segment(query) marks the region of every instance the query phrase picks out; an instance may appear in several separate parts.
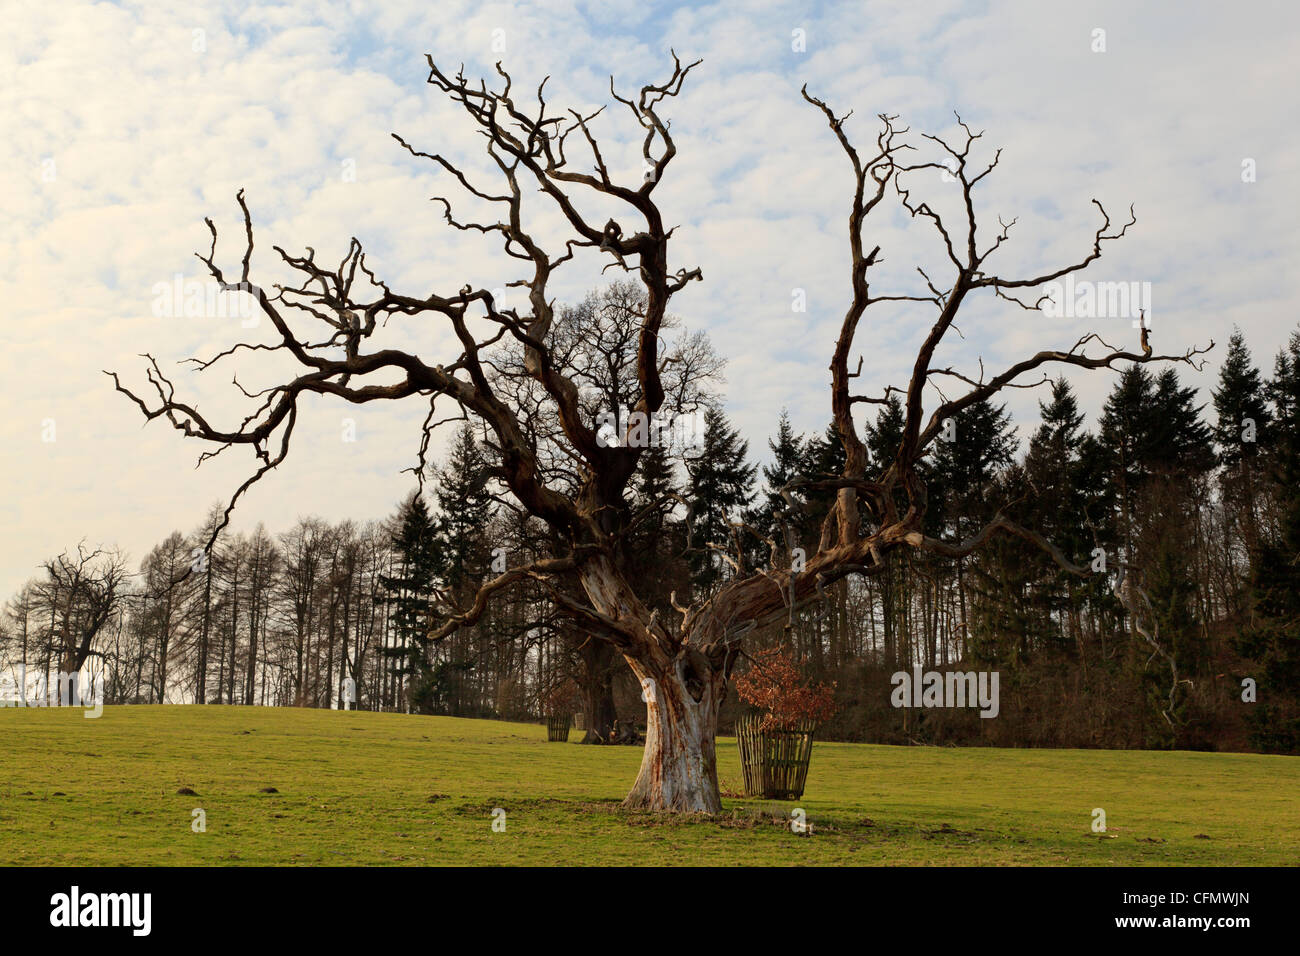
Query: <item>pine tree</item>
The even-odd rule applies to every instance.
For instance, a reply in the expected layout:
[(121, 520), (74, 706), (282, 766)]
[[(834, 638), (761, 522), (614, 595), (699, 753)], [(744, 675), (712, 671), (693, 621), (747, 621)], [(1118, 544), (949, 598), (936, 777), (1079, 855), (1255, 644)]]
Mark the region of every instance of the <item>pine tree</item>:
[[(883, 663), (886, 670), (892, 671), (901, 663), (910, 663), (909, 586), (907, 555), (891, 551), (886, 569), (878, 578), (882, 607)], [(901, 443), (905, 416), (901, 401), (896, 393), (890, 392), (878, 412), (874, 423), (867, 422), (864, 429), (864, 441), (876, 474), (882, 474), (895, 459)], [(895, 489), (894, 505), (901, 510), (907, 505), (903, 489)]]
[[(883, 474), (895, 459), (901, 444), (905, 417), (902, 403), (896, 392), (890, 392), (877, 414), (874, 423), (866, 422), (864, 430), (864, 443), (867, 449), (871, 465), (878, 477)], [(902, 489), (896, 489), (894, 494), (895, 504), (901, 508), (905, 507), (906, 495)], [(924, 467), (919, 471), (924, 475), (928, 473), (928, 468)]]
[(1273, 408), (1273, 415), (1285, 432), (1289, 433), (1288, 429), (1300, 414), (1300, 331), (1292, 333), (1288, 346), (1278, 352), (1275, 361), (1273, 378), (1267, 385), (1268, 396)]
[(1191, 671), (1198, 669), (1209, 653), (1204, 629), (1200, 626), (1204, 613), (1197, 600), (1196, 553), (1203, 553), (1209, 543), (1197, 537), (1196, 502), (1209, 493), (1205, 480), (1215, 465), (1212, 428), (1200, 417), (1205, 403), (1197, 404), (1197, 389), (1182, 386), (1174, 368), (1165, 366), (1157, 377), (1152, 418), (1154, 423), (1153, 466), (1159, 476), (1160, 493), (1147, 505), (1159, 522), (1152, 525), (1156, 540), (1149, 548), (1154, 554), (1150, 591), (1163, 634), (1167, 636), (1180, 669)]
[[(812, 480), (824, 480), (842, 476), (846, 459), (837, 428), (832, 421), (821, 437), (813, 436), (804, 441), (803, 458), (800, 468), (802, 474)], [(835, 503), (838, 492), (834, 489), (811, 489), (803, 496), (806, 503), (806, 518), (803, 526), (811, 544), (817, 544), (823, 522)]]
[(787, 504), (780, 494), (780, 489), (801, 475), (805, 445), (804, 441), (793, 432), (787, 411), (783, 409), (780, 417), (776, 437), (767, 441), (772, 455), (772, 464), (763, 466), (761, 470), (765, 485), (764, 500), (755, 517), (760, 530), (774, 536), (778, 534), (778, 516), (787, 511)]
[[(472, 426), (466, 422), (455, 435), (445, 465), (432, 469), (435, 486), (433, 497), (437, 512), (434, 524), (438, 559), (436, 571), (442, 589), (460, 607), (467, 607), (489, 569), (492, 556), (487, 534), (493, 512), (493, 502), (486, 488), (489, 467), (475, 440)], [(430, 712), (464, 715), (472, 704), (468, 687), (477, 663), (471, 646), (476, 635), (481, 632), (481, 624), (472, 629), (460, 628), (439, 647), (425, 649), (426, 665), (419, 687), (419, 695)]]
[(991, 517), (998, 503), (990, 501), (990, 485), (998, 470), (1010, 462), (1016, 446), (1014, 430), (1004, 406), (995, 406), (986, 400), (970, 405), (955, 417), (951, 430), (952, 440), (939, 439), (932, 455), (933, 466), (927, 479), (927, 493), (931, 503), (927, 513), (932, 528), (952, 527), (960, 537)]
[(1198, 397), (1196, 387), (1183, 387), (1174, 367), (1166, 366), (1155, 379), (1155, 389), (1148, 415), (1150, 426), (1148, 453), (1151, 466), (1165, 475), (1188, 479), (1204, 474), (1214, 466), (1213, 429), (1200, 417), (1205, 404), (1195, 404)]
[(685, 548), (685, 535), (680, 518), (675, 517), (680, 492), (673, 462), (666, 448), (653, 444), (643, 451), (638, 462), (638, 472), (634, 482), (636, 511), (639, 516), (637, 526), (630, 535), (627, 559), (639, 579), (645, 582), (645, 600), (667, 614), (671, 609), (670, 596), (674, 590), (684, 595), (689, 588), (689, 567), (683, 559)]
[(1254, 366), (1240, 330), (1234, 328), (1219, 376), (1218, 385), (1211, 393), (1218, 420), (1213, 433), (1220, 463), (1229, 468), (1254, 459), (1260, 446), (1267, 442), (1272, 417), (1266, 403), (1265, 387), (1258, 368)]
[(867, 423), (865, 430), (865, 443), (877, 471), (882, 473), (893, 460), (901, 443), (903, 427), (905, 417), (901, 400), (895, 392), (890, 392), (879, 412), (874, 423)]
[[(1154, 379), (1138, 364), (1125, 369), (1106, 403), (1101, 420), (1100, 450), (1105, 461), (1106, 532), (1113, 545), (1107, 550), (1127, 567), (1127, 572), (1150, 596), (1153, 619), (1145, 624), (1158, 630), (1162, 650), (1173, 658), (1180, 673), (1196, 672), (1209, 654), (1196, 597), (1195, 554), (1206, 545), (1196, 539), (1197, 523), (1193, 520), (1196, 503), (1206, 492), (1201, 483), (1214, 462), (1211, 428), (1199, 417), (1203, 405), (1195, 405), (1196, 389), (1183, 388), (1174, 369), (1166, 368)], [(1159, 658), (1150, 657), (1151, 649), (1131, 635), (1128, 662), (1150, 694), (1147, 746), (1175, 746), (1178, 728), (1171, 729), (1160, 713), (1166, 708), (1172, 674)], [(1185, 715), (1185, 688), (1179, 687), (1174, 707), (1175, 723)]]
[(1133, 507), (1135, 493), (1148, 476), (1147, 465), (1150, 460), (1151, 428), (1149, 413), (1153, 397), (1153, 384), (1150, 374), (1142, 365), (1134, 364), (1122, 371), (1104, 406), (1100, 420), (1099, 441), (1107, 460), (1107, 488), (1121, 524), (1126, 526)]
[(467, 423), (457, 433), (444, 466), (432, 470), (435, 486), (433, 497), (437, 513), (436, 528), (442, 559), (439, 574), (446, 587), (459, 598), (465, 592), (476, 588), (489, 563), (485, 534), (493, 509), (492, 500), (486, 489), (488, 466), (475, 440), (471, 426)]
[(391, 624), (394, 643), (384, 649), (398, 676), (411, 678), (411, 706), (420, 710), (427, 702), (424, 690), (428, 667), (426, 652), (431, 601), (441, 557), (435, 524), (423, 497), (417, 491), (404, 501), (397, 516), (397, 526), (392, 543), (396, 563), (395, 574), (380, 576), (381, 586), (387, 593), (391, 611)]
[[(1046, 403), (1039, 401), (1040, 423), (1029, 442), (1023, 465), (1025, 502), (1017, 512), (1023, 525), (1036, 528), (1075, 561), (1089, 561), (1094, 542), (1088, 523), (1089, 478), (1086, 451), (1094, 445), (1091, 437), (1082, 431), (1084, 418), (1068, 380), (1061, 376), (1052, 382), (1050, 397)], [(1058, 573), (1052, 562), (1026, 543), (1021, 543), (1020, 551), (1026, 553), (1034, 580), (1029, 599), (1037, 606), (1039, 638), (1061, 645), (1066, 637), (1068, 615), (1078, 605), (1088, 586)]]
[(726, 574), (729, 566), (711, 551), (710, 543), (734, 553), (732, 522), (740, 519), (751, 503), (756, 467), (748, 463), (748, 442), (741, 439), (738, 430), (732, 428), (721, 408), (711, 407), (705, 413), (703, 447), (699, 455), (687, 462), (692, 506), (692, 569), (697, 587), (704, 592), (711, 590)]
[[(926, 480), (931, 505), (926, 515), (929, 533), (946, 532), (959, 538), (972, 534), (989, 521), (998, 507), (1005, 504), (999, 473), (1010, 463), (1016, 446), (1015, 433), (1005, 408), (982, 400), (960, 411), (935, 446)], [(993, 652), (996, 641), (1009, 646), (1012, 660), (1027, 648), (1030, 627), (1025, 598), (1027, 578), (1025, 557), (1014, 541), (998, 540), (974, 561), (958, 560), (955, 565), (959, 604), (970, 619), (969, 636), (975, 656), (993, 663), (1003, 658), (1004, 651)], [(930, 635), (926, 660), (933, 660), (935, 636)], [(980, 596), (966, 599), (972, 577)], [(931, 573), (940, 563), (929, 561)]]
[(1081, 454), (1086, 446), (1082, 429), (1084, 418), (1067, 379), (1061, 377), (1052, 382), (1050, 399), (1047, 403), (1039, 402), (1040, 424), (1031, 438), (1025, 458), (1026, 473), (1034, 494), (1034, 524), (1069, 555), (1077, 556), (1089, 550), (1081, 547), (1088, 541), (1083, 521), (1084, 495)]
[(638, 461), (637, 472), (633, 485), (637, 507), (655, 507), (647, 524), (660, 534), (669, 523), (676, 502), (670, 496), (680, 493), (673, 461), (667, 448), (656, 444), (643, 450)]
[(1068, 480), (1072, 464), (1077, 461), (1084, 417), (1067, 379), (1062, 376), (1051, 382), (1050, 400), (1046, 404), (1039, 401), (1040, 423), (1030, 442), (1028, 458), (1040, 462), (1045, 479), (1050, 475), (1054, 481), (1061, 482)]
[[(1266, 387), (1239, 330), (1234, 328), (1213, 396), (1217, 419), (1213, 434), (1220, 466), (1219, 485), (1223, 507), (1224, 552), (1236, 568), (1247, 568), (1259, 546), (1261, 493), (1265, 488), (1260, 450), (1269, 446), (1272, 417), (1267, 404)], [(1230, 612), (1240, 613), (1245, 602), (1246, 575), (1232, 575), (1226, 596)]]
[(1278, 357), (1269, 390), (1276, 423), (1274, 434), (1274, 474), (1280, 499), (1280, 521), (1275, 533), (1267, 536), (1260, 547), (1250, 583), (1254, 607), (1251, 623), (1237, 641), (1239, 651), (1258, 665), (1259, 673), (1245, 675), (1256, 679), (1257, 702), (1250, 704), (1251, 742), (1267, 752), (1300, 753), (1300, 553), (1300, 330), (1296, 331)]

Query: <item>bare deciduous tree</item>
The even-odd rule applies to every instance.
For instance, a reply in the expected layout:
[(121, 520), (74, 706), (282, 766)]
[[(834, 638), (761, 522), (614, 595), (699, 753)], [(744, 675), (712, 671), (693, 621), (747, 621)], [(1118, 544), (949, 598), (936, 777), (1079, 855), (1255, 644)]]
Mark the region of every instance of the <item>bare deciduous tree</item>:
[(38, 594), (49, 609), (53, 655), (57, 658), (59, 671), (65, 674), (78, 673), (89, 657), (96, 653), (91, 647), (102, 628), (115, 617), (124, 598), (125, 561), (120, 553), (100, 549), (88, 550), (80, 543), (75, 555), (66, 552), (44, 563), (45, 577), (37, 585)]
[[(1004, 224), (986, 249), (979, 249), (972, 192), (998, 162), (976, 172), (966, 165), (976, 135), (967, 126), (960, 149), (930, 135), (946, 161), (905, 163), (907, 131), (885, 114), (870, 159), (857, 152), (831, 108), (805, 91), (804, 99), (821, 111), (853, 168), (855, 186), (848, 217), (852, 291), (831, 361), (833, 420), (846, 457), (842, 474), (795, 482), (783, 490), (792, 507), (799, 488), (835, 492), (814, 554), (794, 573), (771, 540), (772, 567), (752, 568), (741, 545), (725, 556), (736, 572), (717, 591), (675, 606), (672, 616), (651, 610), (625, 565), (625, 537), (645, 515), (632, 511), (627, 492), (643, 448), (602, 439), (583, 404), (579, 387), (555, 356), (550, 282), (556, 271), (583, 254), (603, 256), (610, 267), (632, 273), (644, 289), (644, 311), (636, 338), (636, 412), (653, 415), (666, 403), (660, 337), (671, 297), (702, 276), (699, 269), (675, 266), (668, 252), (673, 229), (666, 227), (654, 196), (678, 150), (662, 105), (679, 94), (691, 69), (674, 55), (671, 77), (627, 97), (610, 92), (641, 128), (644, 170), (629, 183), (613, 175), (591, 128), (596, 112), (552, 114), (541, 87), (518, 99), (510, 77), (498, 64), (499, 89), (446, 74), (429, 57), (429, 83), (456, 103), (483, 136), (501, 185), (483, 187), (445, 156), (398, 143), (451, 175), (468, 194), (500, 211), (494, 221), (461, 221), (446, 198), (437, 200), (452, 228), (497, 239), (522, 270), (511, 286), (527, 291), (526, 309), (506, 308), (486, 289), (464, 284), (456, 291), (415, 296), (396, 293), (370, 269), (355, 237), (337, 268), (322, 264), (309, 246), (305, 257), (275, 250), (301, 282), (270, 291), (252, 282), (253, 220), (240, 191), (246, 242), (238, 278), (232, 281), (216, 263), (217, 228), (208, 220), (213, 246), (201, 259), (222, 287), (251, 293), (280, 339), (272, 345), (241, 342), (198, 365), (201, 370), (241, 349), (286, 351), (304, 370), (292, 380), (246, 396), (259, 404), (236, 428), (222, 428), (181, 399), (151, 356), (148, 380), (157, 395), (148, 402), (112, 378), (149, 419), (166, 418), (177, 430), (220, 446), (251, 445), (260, 465), (229, 502), (227, 518), (242, 492), (287, 456), (302, 395), (332, 395), (352, 403), (411, 398), (448, 399), (477, 421), (492, 435), (492, 475), (528, 513), (546, 523), (561, 548), (487, 579), (467, 606), (447, 608), (430, 637), (436, 641), (479, 619), (494, 597), (524, 579), (540, 583), (562, 613), (622, 655), (645, 688), (649, 724), (642, 765), (625, 805), (652, 809), (715, 812), (721, 808), (715, 762), (715, 735), (719, 708), (746, 634), (789, 615), (792, 606), (824, 599), (826, 586), (847, 576), (879, 573), (890, 550), (907, 547), (956, 557), (973, 552), (998, 532), (1030, 540), (1073, 574), (1088, 573), (1045, 539), (1000, 515), (966, 540), (940, 540), (921, 531), (928, 499), (919, 466), (946, 419), (1006, 387), (1028, 387), (1020, 377), (1051, 364), (1103, 369), (1119, 361), (1193, 361), (1198, 349), (1179, 355), (1150, 355), (1112, 347), (1090, 332), (1065, 351), (1043, 351), (987, 378), (933, 366), (935, 355), (969, 296), (987, 292), (1033, 312), (1042, 304), (1015, 295), (1088, 267), (1134, 220), (1113, 231), (1104, 209), (1088, 253), (1075, 263), (1020, 279), (989, 272), (988, 259), (1006, 242), (1011, 223)], [(855, 406), (884, 399), (851, 393), (850, 358), (867, 308), (893, 302), (927, 303), (937, 313), (916, 354), (910, 380), (901, 391), (906, 415), (901, 443), (884, 473), (869, 476), (867, 452), (852, 417)], [(863, 227), (891, 188), (910, 216), (933, 223), (953, 272), (938, 283), (922, 272), (927, 292), (917, 295), (874, 295), (867, 280), (881, 247), (867, 248)], [(523, 350), (525, 372), (535, 381), (561, 430), (578, 484), (548, 481), (536, 434), (523, 425), (524, 414), (495, 383), (490, 358), (505, 341)], [(441, 316), (456, 334), (461, 353), (440, 365), (404, 350), (365, 347), (385, 321), (396, 316)], [(957, 229), (914, 195), (909, 174), (925, 169), (951, 172), (964, 202), (964, 222)], [(524, 193), (538, 190), (572, 233), (561, 249), (545, 250), (525, 213)], [(923, 397), (940, 375), (967, 389), (924, 413)], [(623, 211), (601, 225), (580, 207), (596, 200)], [(313, 344), (290, 320), (323, 325), (327, 337)], [(582, 148), (590, 158), (591, 172), (575, 169), (570, 155)]]

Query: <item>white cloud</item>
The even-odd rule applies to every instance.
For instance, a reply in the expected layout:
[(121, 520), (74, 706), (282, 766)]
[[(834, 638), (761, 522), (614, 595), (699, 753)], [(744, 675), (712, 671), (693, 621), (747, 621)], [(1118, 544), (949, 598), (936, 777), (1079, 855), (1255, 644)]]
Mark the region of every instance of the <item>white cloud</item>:
[[(178, 11), (152, 4), (19, 3), (0, 47), (0, 170), (8, 190), (0, 230), (0, 298), (8, 307), (0, 373), (7, 411), (0, 428), (0, 591), (12, 592), (43, 558), (83, 538), (121, 544), (137, 559), (173, 528), (190, 529), (249, 472), (237, 450), (194, 471), (200, 448), (159, 423), (148, 427), (98, 370), (113, 367), (141, 383), (143, 350), (165, 362), (217, 352), (232, 342), (238, 320), (157, 318), (149, 313), (154, 283), (203, 275), (193, 251), (207, 248), (206, 215), (221, 227), (220, 259), (233, 269), (241, 249), (235, 191), (244, 188), (255, 217), (257, 276), (274, 281), (273, 243), (338, 259), (356, 234), (383, 277), (416, 292), (505, 281), (508, 263), (494, 247), (444, 227), (430, 195), (453, 192), (447, 176), (409, 158), (388, 135), (397, 130), (418, 148), (443, 150), (490, 177), (475, 137), (426, 83), (425, 51), (477, 78), (500, 58), (530, 92), (547, 73), (552, 101), (586, 107), (607, 101), (610, 72), (623, 90), (664, 75), (668, 48), (704, 61), (671, 111), (681, 153), (658, 194), (668, 222), (681, 223), (672, 250), (677, 264), (702, 266), (705, 278), (673, 303), (689, 325), (706, 328), (729, 360), (730, 410), (757, 452), (787, 405), (798, 429), (821, 431), (829, 415), (826, 366), (847, 293), (848, 168), (821, 116), (798, 97), (801, 83), (852, 118), (847, 127), (864, 151), (875, 139), (875, 113), (898, 113), (917, 130), (953, 133), (953, 108), (984, 134), (979, 150), (1006, 147), (998, 170), (980, 188), (983, 214), (1021, 217), (997, 268), (1020, 273), (1079, 259), (1096, 225), (1094, 195), (1117, 217), (1133, 202), (1140, 222), (1125, 241), (1111, 244), (1090, 277), (1154, 283), (1157, 344), (1172, 349), (1225, 337), (1235, 321), (1266, 368), (1296, 321), (1288, 292), (1297, 284), (1298, 123), (1291, 63), (1300, 16), (1286, 3), (1186, 4), (1167, 9), (1118, 3), (897, 3), (708, 5), (661, 10), (642, 3), (504, 4), (335, 2), (311, 7), (208, 1)], [(283, 525), (299, 512), (363, 518), (386, 513), (409, 484), (424, 410), (418, 402), (361, 408), (309, 402), (289, 461), (247, 496), (236, 525)], [(1070, 344), (1094, 322), (1044, 319), (991, 303), (976, 306), (938, 360), (1002, 367), (1029, 351)], [(859, 335), (865, 383), (902, 383), (929, 320), (922, 307), (894, 307), (868, 319)], [(869, 240), (885, 248), (879, 283), (915, 286), (915, 264), (943, 265), (932, 231), (882, 207)], [(241, 359), (197, 377), (171, 364), (178, 386), (222, 422), (243, 417), (228, 380), (265, 385), (275, 364)], [(637, 131), (616, 103), (597, 122), (611, 162), (637, 168)], [(437, 360), (450, 354), (450, 332), (426, 319), (393, 326), (391, 338)], [(1073, 376), (1088, 406), (1097, 409), (1110, 381), (1102, 374)], [(586, 266), (561, 279), (557, 292), (574, 296), (597, 278)], [(1032, 420), (1036, 395), (1017, 391), (1006, 396), (1019, 420)], [(357, 419), (357, 443), (338, 440), (343, 416)], [(791, 312), (791, 289), (806, 289), (809, 312)], [(1240, 182), (1241, 161), (1257, 160), (1259, 182)], [(1090, 52), (1093, 28), (1107, 29), (1107, 53)], [(56, 420), (58, 442), (41, 442), (42, 422)], [(806, 30), (807, 52), (790, 49), (794, 28)], [(944, 203), (939, 177), (917, 182)], [(1118, 320), (1101, 330), (1118, 338), (1134, 333)]]

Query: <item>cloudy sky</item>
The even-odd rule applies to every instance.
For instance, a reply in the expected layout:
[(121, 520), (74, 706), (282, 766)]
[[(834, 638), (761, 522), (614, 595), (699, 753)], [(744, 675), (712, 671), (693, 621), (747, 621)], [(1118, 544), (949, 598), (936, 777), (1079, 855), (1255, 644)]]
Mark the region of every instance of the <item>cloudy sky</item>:
[[(1083, 277), (1100, 282), (1150, 282), (1153, 337), (1159, 350), (1220, 342), (1206, 370), (1187, 379), (1208, 387), (1234, 323), (1266, 368), (1296, 322), (1300, 133), (1295, 61), (1300, 45), (1300, 9), (1290, 2), (882, 2), (665, 4), (603, 0), (539, 5), (400, 0), (251, 5), (215, 0), (176, 4), (8, 0), (0, 49), (0, 298), (7, 304), (6, 347), (1, 352), (0, 593), (11, 594), (45, 557), (85, 540), (123, 547), (134, 563), (172, 529), (189, 530), (250, 471), (246, 448), (194, 469), (202, 447), (161, 423), (149, 425), (100, 371), (113, 368), (139, 388), (147, 350), (209, 418), (233, 427), (250, 410), (230, 382), (235, 372), (249, 389), (271, 383), (276, 368), (239, 359), (197, 376), (175, 362), (220, 351), (242, 336), (269, 342), (267, 323), (246, 330), (239, 315), (159, 315), (161, 288), (202, 289), (207, 215), (224, 231), (218, 260), (233, 270), (242, 252), (235, 192), (244, 187), (258, 235), (252, 277), (266, 286), (279, 279), (272, 244), (338, 261), (354, 234), (392, 287), (415, 294), (503, 284), (516, 276), (494, 245), (446, 228), (429, 196), (454, 193), (447, 176), (403, 153), (390, 132), (488, 173), (466, 122), (426, 84), (425, 54), (480, 78), (500, 59), (523, 89), (550, 75), (547, 98), (559, 107), (591, 108), (609, 100), (609, 74), (624, 91), (668, 76), (670, 48), (701, 63), (668, 111), (680, 153), (655, 195), (676, 231), (673, 266), (700, 266), (705, 277), (673, 301), (687, 327), (706, 329), (727, 360), (727, 408), (757, 450), (786, 406), (798, 430), (821, 430), (829, 418), (827, 364), (847, 292), (849, 168), (821, 117), (798, 97), (802, 83), (841, 112), (856, 111), (845, 129), (865, 149), (874, 139), (877, 113), (896, 113), (918, 133), (955, 134), (954, 110), (983, 135), (972, 156), (1003, 159), (976, 196), (983, 219), (1020, 217), (995, 271), (1004, 276), (1038, 273), (1083, 257), (1098, 223), (1093, 197), (1119, 218), (1133, 203), (1139, 223)], [(245, 497), (234, 526), (284, 528), (297, 516), (381, 518), (410, 486), (424, 406), (307, 404), (289, 461)], [(1134, 344), (1129, 316), (1045, 318), (996, 301), (975, 303), (939, 363), (996, 369), (1043, 347), (1067, 347), (1089, 329)], [(944, 260), (932, 234), (894, 207), (880, 209), (867, 241), (884, 249), (875, 292), (918, 293), (916, 265), (940, 277)], [(923, 306), (873, 314), (858, 336), (865, 382), (902, 384), (930, 317)], [(608, 110), (595, 125), (616, 176), (640, 177), (636, 130), (625, 112)], [(449, 331), (427, 318), (390, 332), (432, 362), (454, 359)], [(555, 293), (574, 298), (598, 280), (595, 259), (556, 278)], [(1071, 375), (1091, 413), (1101, 406), (1111, 374)], [(956, 188), (932, 171), (915, 177), (916, 192), (943, 208)], [(1006, 396), (1021, 422), (1033, 420), (1035, 394)], [(355, 418), (355, 441), (345, 442), (343, 418)], [(795, 290), (803, 290), (808, 311), (793, 312)]]

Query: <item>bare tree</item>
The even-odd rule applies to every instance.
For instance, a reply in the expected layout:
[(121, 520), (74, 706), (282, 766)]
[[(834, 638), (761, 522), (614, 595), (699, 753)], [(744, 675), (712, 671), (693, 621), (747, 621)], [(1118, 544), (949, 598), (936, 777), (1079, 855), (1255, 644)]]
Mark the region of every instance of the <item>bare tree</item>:
[(58, 659), (58, 670), (64, 674), (78, 673), (89, 657), (97, 653), (94, 644), (101, 631), (116, 615), (125, 596), (126, 564), (121, 554), (101, 549), (89, 550), (79, 543), (75, 554), (65, 552), (43, 564), (45, 575), (35, 587), (49, 614), (51, 656)]
[(188, 595), (175, 582), (184, 579), (181, 568), (188, 568), (190, 561), (190, 550), (180, 532), (172, 532), (166, 539), (151, 550), (141, 565), (142, 586), (148, 600), (149, 622), (154, 632), (151, 679), (152, 699), (159, 703), (167, 703), (171, 668), (181, 647), (180, 639), (184, 626), (184, 608)]
[[(556, 313), (547, 344), (553, 365), (578, 387), (580, 411), (585, 420), (601, 423), (607, 441), (611, 436), (611, 423), (626, 417), (639, 401), (639, 339), (648, 301), (644, 286), (638, 282), (620, 279)], [(648, 438), (651, 425), (666, 426), (656, 440), (667, 441), (702, 414), (707, 404), (717, 400), (715, 390), (725, 364), (702, 331), (686, 332), (677, 317), (666, 313), (660, 323), (658, 360), (664, 395), (657, 423), (643, 422)], [(507, 342), (503, 355), (493, 356), (493, 387), (518, 413), (526, 433), (535, 441), (544, 482), (572, 498), (581, 492), (584, 476), (571, 465), (581, 457), (566, 437), (554, 405), (527, 368), (526, 347)], [(611, 643), (592, 639), (576, 621), (561, 624), (570, 669), (581, 690), (585, 729), (583, 743), (598, 744), (613, 741), (615, 719), (614, 678), (625, 666)], [(638, 502), (652, 519), (676, 501), (675, 496), (663, 501)], [(668, 611), (667, 591), (656, 601), (642, 587), (641, 598), (647, 605)], [(685, 462), (685, 449), (664, 445), (664, 458)], [(507, 497), (502, 503), (526, 519), (528, 513)], [(564, 542), (556, 542), (555, 554), (565, 553)], [(650, 521), (643, 521), (643, 531), (653, 531)], [(544, 529), (537, 539), (547, 540)]]
[[(451, 227), (497, 240), (522, 269), (510, 286), (527, 291), (524, 311), (499, 304), (489, 290), (464, 284), (456, 291), (412, 296), (395, 292), (369, 268), (357, 238), (336, 267), (275, 248), (299, 282), (270, 291), (252, 282), (253, 220), (241, 190), (245, 245), (239, 275), (231, 281), (216, 263), (217, 229), (208, 219), (213, 246), (199, 257), (224, 289), (242, 289), (254, 298), (280, 338), (272, 345), (241, 342), (196, 366), (203, 369), (241, 349), (284, 351), (304, 369), (297, 377), (248, 396), (257, 406), (236, 428), (220, 427), (183, 401), (151, 356), (148, 378), (155, 394), (148, 402), (107, 373), (148, 419), (165, 418), (179, 431), (220, 446), (250, 445), (260, 464), (232, 497), (227, 516), (243, 492), (287, 456), (302, 395), (332, 395), (352, 403), (420, 397), (431, 405), (423, 446), (436, 419), (432, 405), (445, 397), (487, 428), (494, 458), (491, 477), (562, 542), (564, 551), (519, 564), (487, 579), (467, 606), (448, 608), (429, 638), (439, 640), (479, 620), (493, 598), (525, 578), (541, 583), (558, 608), (590, 635), (615, 647), (643, 684), (648, 711), (647, 741), (640, 770), (626, 806), (715, 813), (721, 807), (715, 764), (716, 717), (747, 633), (788, 616), (792, 607), (825, 598), (825, 586), (849, 575), (877, 575), (893, 549), (914, 548), (951, 556), (968, 555), (996, 533), (1013, 533), (1038, 545), (1071, 573), (1088, 573), (1043, 538), (1000, 515), (965, 540), (941, 540), (922, 533), (927, 491), (917, 466), (949, 417), (1050, 363), (1102, 369), (1118, 361), (1190, 361), (1197, 352), (1160, 356), (1113, 348), (1094, 333), (1082, 337), (1067, 351), (1042, 351), (989, 378), (932, 366), (935, 354), (970, 295), (987, 292), (1034, 311), (1044, 300), (1022, 301), (1015, 294), (1083, 269), (1100, 256), (1103, 242), (1122, 236), (1132, 221), (1115, 232), (1105, 211), (1088, 253), (1079, 262), (1023, 279), (988, 272), (987, 260), (1008, 239), (1009, 223), (980, 251), (971, 192), (998, 162), (976, 173), (966, 165), (975, 133), (959, 149), (928, 136), (949, 161), (903, 164), (905, 130), (885, 114), (872, 156), (863, 159), (844, 132), (844, 118), (805, 91), (805, 99), (823, 113), (854, 171), (855, 186), (849, 213), (851, 296), (831, 361), (833, 412), (846, 463), (841, 474), (791, 484), (835, 492), (835, 504), (821, 525), (819, 546), (796, 574), (771, 540), (772, 567), (750, 567), (738, 528), (733, 575), (720, 589), (666, 615), (651, 609), (625, 567), (625, 538), (648, 514), (629, 507), (627, 490), (643, 450), (624, 433), (616, 443), (603, 440), (583, 407), (578, 386), (556, 361), (551, 340), (555, 315), (548, 287), (557, 269), (591, 252), (637, 278), (646, 295), (636, 346), (637, 412), (652, 416), (666, 403), (659, 337), (671, 298), (702, 273), (671, 262), (667, 228), (654, 197), (678, 149), (661, 108), (679, 93), (691, 69), (674, 55), (671, 77), (627, 97), (610, 92), (641, 128), (643, 168), (624, 178), (607, 164), (591, 128), (600, 111), (551, 114), (542, 85), (526, 98), (517, 98), (510, 76), (497, 64), (498, 89), (443, 72), (430, 57), (428, 82), (458, 106), (482, 135), (501, 184), (483, 187), (445, 156), (402, 145), (452, 176), (462, 189), (500, 214), (483, 222), (459, 220), (447, 199), (437, 199)], [(856, 405), (884, 400), (851, 393), (850, 355), (867, 307), (901, 301), (929, 304), (938, 313), (918, 350), (905, 395), (905, 425), (897, 453), (882, 474), (868, 477), (866, 452), (851, 415)], [(922, 273), (928, 291), (919, 295), (873, 295), (867, 279), (881, 249), (865, 247), (863, 225), (892, 185), (905, 210), (934, 224), (953, 272), (938, 284)], [(505, 340), (523, 347), (525, 369), (541, 388), (571, 452), (576, 489), (546, 479), (536, 437), (493, 383), (488, 359)], [(373, 335), (391, 316), (439, 317), (449, 323), (460, 345), (460, 354), (444, 365), (398, 349), (367, 348)], [(964, 198), (964, 223), (952, 227), (902, 181), (910, 172), (950, 170)], [(525, 216), (524, 191), (550, 204), (572, 233), (560, 249), (546, 251)], [(940, 375), (967, 389), (923, 414), (923, 396)], [(597, 202), (621, 212), (601, 225), (579, 206)], [(293, 323), (320, 323), (327, 336), (314, 344)], [(591, 172), (575, 169), (568, 155), (581, 148), (590, 156)]]

